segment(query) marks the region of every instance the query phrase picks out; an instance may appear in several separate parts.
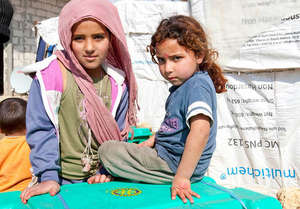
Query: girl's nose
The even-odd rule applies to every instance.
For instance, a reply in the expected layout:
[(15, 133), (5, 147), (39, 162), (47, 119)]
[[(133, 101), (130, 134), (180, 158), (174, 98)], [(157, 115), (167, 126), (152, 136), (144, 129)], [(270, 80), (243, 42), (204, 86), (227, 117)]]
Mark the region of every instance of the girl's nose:
[(85, 50), (88, 52), (92, 52), (94, 50), (93, 41), (89, 39), (87, 39), (86, 42), (85, 46)]
[(173, 70), (174, 66), (172, 62), (168, 61), (166, 61), (165, 65), (165, 69), (166, 73), (170, 73), (174, 71)]

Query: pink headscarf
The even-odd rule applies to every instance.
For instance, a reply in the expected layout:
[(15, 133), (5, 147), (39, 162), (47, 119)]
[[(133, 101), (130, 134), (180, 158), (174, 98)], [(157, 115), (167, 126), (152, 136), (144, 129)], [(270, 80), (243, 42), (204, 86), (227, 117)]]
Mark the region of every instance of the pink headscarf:
[[(56, 52), (58, 59), (63, 63), (65, 67), (71, 71), (78, 85), (84, 96), (84, 100), (87, 121), (97, 140), (100, 144), (107, 140), (122, 140), (128, 133), (130, 126), (136, 124), (136, 100), (137, 88), (135, 78), (132, 69), (130, 57), (127, 47), (125, 36), (119, 16), (118, 12), (115, 6), (107, 0), (72, 0), (64, 6), (59, 17), (59, 35), (61, 43), (65, 50)], [(92, 80), (78, 61), (75, 56), (71, 48), (72, 33), (71, 29), (74, 24), (86, 18), (92, 18), (103, 24), (111, 33), (111, 47), (108, 53), (106, 61), (109, 64), (124, 71), (126, 76), (126, 80), (129, 90), (129, 104), (126, 116), (125, 128), (121, 134), (115, 119), (97, 95)]]

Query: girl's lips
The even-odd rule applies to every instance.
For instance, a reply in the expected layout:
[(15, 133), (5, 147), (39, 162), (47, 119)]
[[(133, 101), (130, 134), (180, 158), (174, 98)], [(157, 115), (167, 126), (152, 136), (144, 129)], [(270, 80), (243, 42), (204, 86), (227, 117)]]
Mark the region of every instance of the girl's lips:
[(85, 56), (85, 59), (89, 61), (92, 61), (96, 59), (96, 56)]

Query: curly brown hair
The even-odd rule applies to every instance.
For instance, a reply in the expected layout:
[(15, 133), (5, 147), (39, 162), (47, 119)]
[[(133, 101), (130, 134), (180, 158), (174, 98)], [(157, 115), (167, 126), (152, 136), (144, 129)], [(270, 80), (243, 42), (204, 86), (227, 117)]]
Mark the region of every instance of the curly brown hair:
[(225, 85), (227, 81), (222, 72), (222, 70), (219, 65), (214, 62), (218, 56), (218, 52), (210, 48), (209, 47), (205, 32), (199, 22), (193, 18), (188, 16), (180, 15), (176, 15), (162, 20), (159, 25), (156, 31), (153, 35), (151, 39), (150, 49), (150, 53), (152, 57), (152, 61), (157, 64), (156, 57), (156, 46), (166, 39), (177, 39), (178, 44), (194, 52), (196, 56), (203, 56), (203, 61), (199, 66), (199, 70), (207, 71), (213, 82), (217, 93), (221, 93), (226, 91)]

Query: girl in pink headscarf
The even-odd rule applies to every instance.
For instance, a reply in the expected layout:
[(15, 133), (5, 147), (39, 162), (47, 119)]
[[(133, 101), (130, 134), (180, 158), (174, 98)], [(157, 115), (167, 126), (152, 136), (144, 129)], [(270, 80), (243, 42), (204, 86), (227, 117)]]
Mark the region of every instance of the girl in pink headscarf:
[(54, 195), (59, 191), (60, 185), (79, 182), (98, 183), (111, 181), (111, 177), (99, 163), (98, 154), (98, 149), (105, 140), (122, 140), (127, 137), (130, 126), (135, 125), (136, 119), (136, 84), (127, 47), (124, 33), (117, 10), (108, 0), (73, 0), (64, 6), (59, 17), (59, 37), (64, 50), (58, 51), (44, 62), (46, 66), (42, 70), (38, 70), (31, 87), (28, 102), (26, 121), (27, 127), (27, 140), (31, 150), (31, 161), (34, 173), (38, 178), (38, 184), (24, 190), (21, 195), (22, 202), (26, 203), (29, 198), (36, 195), (47, 193)]

